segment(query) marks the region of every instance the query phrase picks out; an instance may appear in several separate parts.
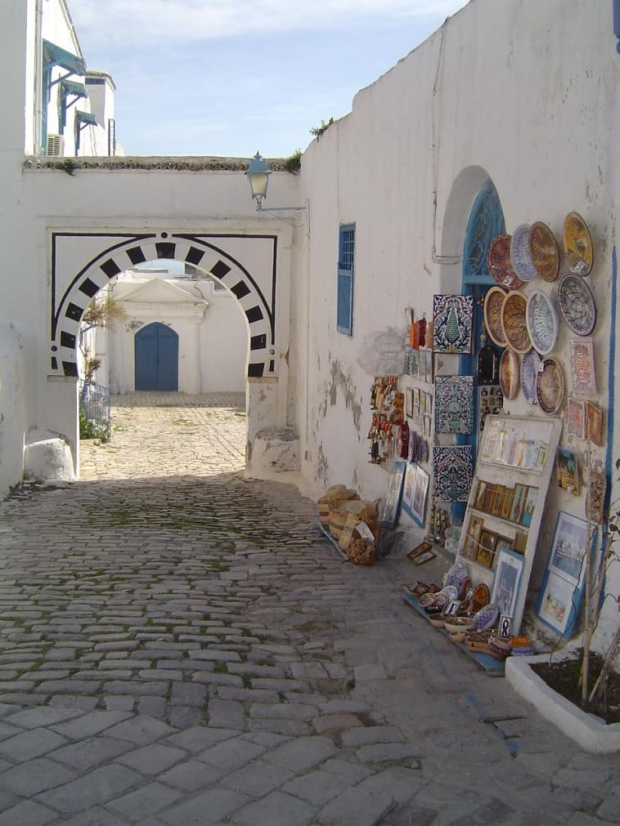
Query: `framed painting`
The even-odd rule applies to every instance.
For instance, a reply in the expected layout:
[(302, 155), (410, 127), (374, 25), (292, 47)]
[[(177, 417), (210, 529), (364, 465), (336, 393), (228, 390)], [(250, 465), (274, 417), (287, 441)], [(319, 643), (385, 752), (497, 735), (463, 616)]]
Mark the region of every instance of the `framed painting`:
[(420, 357), (424, 359), (425, 367), (425, 382), (433, 384), (433, 353), (432, 349), (426, 349), (420, 351)]
[(426, 505), (428, 496), (428, 492), (430, 480), (430, 475), (419, 465), (417, 465), (415, 486), (413, 499), (411, 505), (411, 514), (413, 519), (420, 527), (424, 527), (425, 523)]
[(408, 463), (406, 469), (404, 487), (402, 498), (402, 506), (408, 513), (408, 503), (412, 501), (414, 493), (416, 473), (416, 467), (415, 463)]
[(575, 623), (581, 600), (581, 589), (572, 582), (550, 571), (547, 571), (539, 596), (536, 611), (539, 618), (547, 625), (562, 636), (569, 636)]
[(538, 497), (538, 488), (529, 485), (525, 498), (523, 510), (521, 516), (520, 524), (529, 528), (531, 525), (534, 511)]
[(414, 392), (413, 388), (407, 387), (405, 390), (405, 413), (408, 418), (413, 418), (414, 414)]
[(473, 296), (459, 295), (433, 295), (433, 351), (438, 353), (461, 354), (470, 354), (472, 347), (473, 313)]
[(497, 605), (501, 614), (513, 617), (518, 596), (521, 577), (525, 559), (520, 555), (504, 548), (497, 552), (497, 565), (491, 595), (491, 602)]
[(513, 502), (514, 498), (514, 489), (506, 486), (504, 489), (499, 516), (503, 519), (509, 520), (512, 509)]
[(389, 528), (394, 528), (398, 520), (398, 515), (401, 503), (405, 474), (407, 463), (401, 459), (394, 462), (388, 477), (388, 483), (386, 495), (381, 507), (379, 514), (379, 520), (382, 526)]
[(586, 412), (585, 403), (569, 396), (567, 403), (567, 418), (568, 434), (582, 440), (585, 438), (585, 424)]
[(515, 488), (512, 507), (510, 517), (510, 521), (520, 524), (525, 502), (525, 498), (527, 493), (527, 486), (522, 484), (517, 484)]
[(417, 564), (417, 560), (421, 555), (429, 552), (433, 552), (433, 546), (429, 541), (424, 540), (417, 546), (407, 554), (408, 559), (415, 564)]
[(476, 558), (476, 562), (488, 568), (492, 567), (495, 554), (495, 550), (498, 538), (496, 534), (487, 530), (482, 530), (480, 536)]
[(587, 538), (587, 521), (560, 510), (558, 516), (550, 554), (548, 568), (551, 573), (571, 582), (575, 586), (580, 585), (584, 577), (585, 571), (584, 559), (586, 558)]
[(558, 486), (563, 489), (568, 491), (574, 495), (579, 495), (579, 477), (577, 457), (576, 452), (562, 448), (558, 448), (556, 459), (556, 473)]
[(478, 510), (484, 510), (484, 504), (487, 485), (487, 481), (480, 480), (478, 483), (473, 504), (473, 507)]
[(572, 392), (590, 395), (596, 395), (596, 384), (594, 354), (594, 348), (592, 339), (588, 338), (583, 338), (578, 340), (570, 339), (570, 384)]
[(452, 433), (469, 434), (473, 432), (474, 426), (474, 376), (455, 375), (453, 376), (437, 376), (435, 382), (435, 432), (440, 433)]
[(591, 471), (589, 475), (589, 481), (588, 490), (586, 498), (586, 515), (593, 523), (599, 525), (603, 522), (606, 487), (606, 477), (604, 473), (596, 471)]
[(471, 515), (469, 521), (462, 548), (461, 555), (466, 558), (471, 560), (475, 560), (478, 549), (479, 541), (483, 526), (483, 519), (475, 515)]
[(588, 400), (586, 406), (586, 438), (590, 441), (599, 446), (603, 446), (603, 412), (600, 406)]

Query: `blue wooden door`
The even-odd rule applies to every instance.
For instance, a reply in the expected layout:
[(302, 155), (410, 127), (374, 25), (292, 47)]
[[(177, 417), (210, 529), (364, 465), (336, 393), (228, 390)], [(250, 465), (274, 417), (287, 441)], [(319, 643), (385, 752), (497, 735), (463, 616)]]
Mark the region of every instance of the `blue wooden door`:
[(178, 334), (167, 326), (160, 323), (152, 323), (139, 331), (135, 337), (135, 390), (140, 391), (178, 391)]

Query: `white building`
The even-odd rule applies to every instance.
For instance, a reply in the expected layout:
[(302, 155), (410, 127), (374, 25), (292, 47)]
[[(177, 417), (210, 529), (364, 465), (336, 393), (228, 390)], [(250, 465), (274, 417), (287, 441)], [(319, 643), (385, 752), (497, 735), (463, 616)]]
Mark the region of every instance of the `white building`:
[[(592, 458), (612, 479), (620, 445), (614, 411), (617, 293), (616, 194), (619, 190), (620, 57), (616, 53), (609, 2), (581, 0), (474, 0), (378, 81), (357, 94), (350, 114), (330, 127), (304, 153), (299, 177), (276, 170), (271, 178), (269, 202), (280, 205), (308, 203), (309, 218), (299, 227), (254, 212), (244, 174), (248, 162), (231, 159), (75, 159), (75, 168), (39, 156), (44, 133), (39, 107), (44, 39), (82, 59), (64, 3), (9, 0), (2, 12), (1, 40), (8, 68), (1, 80), (6, 112), (5, 141), (0, 150), (0, 182), (6, 195), (0, 220), (5, 280), (0, 361), (1, 493), (21, 478), (19, 451), (9, 450), (34, 426), (65, 436), (78, 463), (76, 400), (76, 337), (84, 307), (114, 276), (142, 262), (165, 257), (187, 262), (232, 290), (248, 326), (248, 458), (251, 471), (261, 472), (254, 449), (261, 430), (297, 429), (301, 474), (315, 494), (334, 481), (354, 485), (367, 499), (385, 495), (386, 470), (368, 461), (371, 377), (357, 361), (371, 335), (403, 327), (406, 307), (431, 320), (434, 294), (482, 294), (493, 282), (474, 246), (478, 239), (483, 250), (496, 232), (543, 220), (560, 240), (566, 214), (577, 211), (587, 221), (595, 244), (594, 266), (588, 278), (598, 310), (593, 339), (598, 393), (590, 395), (605, 413), (605, 444), (591, 446)], [(559, 510), (583, 518), (586, 484), (576, 496), (551, 486), (533, 580), (538, 585)], [(571, 331), (562, 323), (553, 356), (561, 364), (567, 386)], [(454, 356), (435, 355), (435, 374), (453, 374), (473, 368)], [(504, 405), (511, 416), (546, 417), (519, 394)], [(570, 436), (565, 422), (560, 445), (576, 452), (583, 468), (591, 443)], [(536, 287), (556, 300), (559, 284), (538, 281), (522, 290), (526, 296)], [(620, 574), (611, 570), (608, 587), (617, 594)], [(130, 364), (128, 339), (119, 363)], [(484, 232), (489, 212), (495, 220), (493, 231)], [(92, 112), (101, 112), (99, 99), (91, 95)], [(143, 305), (158, 303), (145, 291)], [(435, 442), (450, 443), (454, 438), (432, 436)], [(45, 19), (55, 13), (57, 32)], [(349, 241), (344, 262), (340, 242)], [(412, 383), (401, 375), (402, 389)], [(566, 406), (556, 415), (565, 421)]]

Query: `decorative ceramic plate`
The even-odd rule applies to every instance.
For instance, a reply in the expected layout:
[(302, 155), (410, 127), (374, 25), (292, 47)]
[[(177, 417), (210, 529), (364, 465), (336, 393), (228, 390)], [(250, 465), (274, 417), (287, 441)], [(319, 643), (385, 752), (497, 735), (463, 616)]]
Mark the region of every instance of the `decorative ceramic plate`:
[(555, 237), (547, 225), (541, 222), (536, 222), (531, 226), (530, 235), (530, 254), (533, 263), (540, 277), (545, 281), (552, 282), (557, 279), (559, 272), (559, 264), (560, 260), (558, 248)]
[(505, 399), (513, 399), (518, 395), (520, 373), (518, 356), (511, 349), (506, 349), (502, 355), (500, 362), (499, 377), (501, 391)]
[(472, 609), (477, 612), (490, 603), (490, 592), (488, 586), (484, 583), (480, 583), (475, 589), (472, 596)]
[(502, 308), (502, 326), (505, 339), (509, 347), (516, 352), (522, 354), (528, 352), (532, 347), (526, 321), (527, 299), (521, 292), (512, 291), (505, 296)]
[(484, 307), (484, 319), (487, 332), (492, 341), (499, 347), (506, 347), (507, 343), (504, 334), (502, 323), (502, 309), (504, 300), (506, 296), (506, 292), (501, 287), (493, 287), (486, 293)]
[(535, 290), (530, 295), (528, 299), (526, 317), (527, 328), (534, 348), (542, 355), (548, 355), (555, 348), (558, 332), (558, 320), (557, 313), (550, 297), (544, 292), (540, 290)]
[(587, 225), (583, 218), (575, 211), (567, 215), (564, 223), (563, 234), (563, 245), (568, 264), (572, 272), (582, 276), (587, 276), (591, 271), (593, 263), (593, 245), (590, 233)]
[(578, 335), (588, 337), (594, 328), (597, 316), (596, 306), (593, 294), (586, 281), (572, 273), (567, 273), (560, 280), (558, 295), (561, 313), (570, 329)]
[(495, 604), (488, 604), (475, 615), (473, 628), (477, 631), (487, 630), (495, 626), (499, 617), (499, 607)]
[(491, 274), (499, 286), (512, 290), (519, 289), (523, 286), (524, 282), (518, 277), (513, 268), (510, 256), (511, 242), (511, 235), (504, 234), (498, 236), (491, 242), (488, 252), (488, 263)]
[(511, 243), (511, 261), (515, 272), (522, 281), (530, 281), (538, 276), (538, 271), (535, 266), (530, 253), (530, 227), (527, 223), (517, 226), (512, 236)]
[(536, 390), (539, 406), (546, 413), (552, 414), (556, 413), (561, 406), (564, 398), (564, 380), (561, 368), (557, 362), (553, 359), (545, 359), (542, 364), (542, 368), (538, 373)]
[(524, 396), (527, 402), (532, 405), (537, 404), (537, 394), (536, 392), (538, 373), (542, 361), (536, 350), (533, 350), (523, 356), (521, 364), (520, 374), (521, 388)]

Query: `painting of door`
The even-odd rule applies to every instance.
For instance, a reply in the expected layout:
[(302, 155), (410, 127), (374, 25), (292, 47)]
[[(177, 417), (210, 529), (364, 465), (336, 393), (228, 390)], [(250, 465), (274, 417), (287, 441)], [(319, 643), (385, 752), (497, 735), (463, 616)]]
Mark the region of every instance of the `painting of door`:
[(178, 391), (178, 362), (179, 338), (177, 333), (168, 326), (157, 322), (148, 325), (141, 329), (135, 336), (135, 391)]

